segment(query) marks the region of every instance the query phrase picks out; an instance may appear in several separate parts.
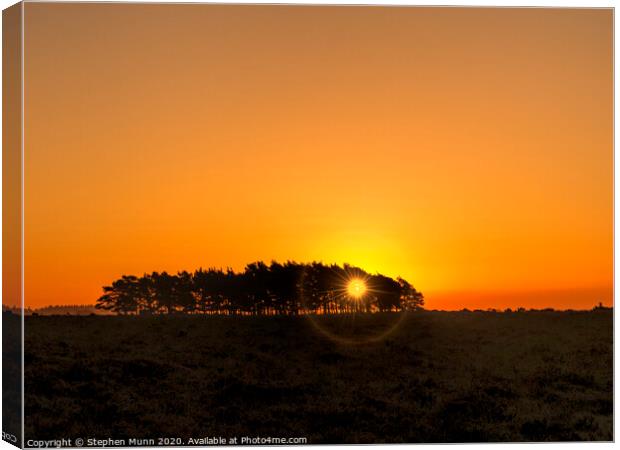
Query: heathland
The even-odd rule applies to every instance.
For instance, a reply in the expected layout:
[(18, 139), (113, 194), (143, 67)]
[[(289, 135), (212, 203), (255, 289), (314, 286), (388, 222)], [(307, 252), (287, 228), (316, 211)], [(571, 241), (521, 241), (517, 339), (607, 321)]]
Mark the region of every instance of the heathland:
[(310, 444), (333, 443), (613, 440), (613, 388), (612, 343), (613, 313), (606, 308), (585, 312), (530, 311), (524, 312), (447, 312), (419, 311), (394, 313), (287, 316), (244, 316), (172, 315), (150, 316), (29, 316), (25, 318), (25, 439), (81, 438), (198, 438), (207, 436), (240, 437), (305, 437)]

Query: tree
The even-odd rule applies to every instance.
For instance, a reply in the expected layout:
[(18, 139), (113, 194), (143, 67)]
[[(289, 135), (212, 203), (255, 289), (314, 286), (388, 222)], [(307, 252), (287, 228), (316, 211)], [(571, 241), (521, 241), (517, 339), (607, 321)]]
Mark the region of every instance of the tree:
[(401, 285), (393, 279), (382, 275), (376, 274), (378, 275), (373, 275), (370, 281), (372, 288), (375, 293), (376, 301), (376, 305), (380, 311), (392, 311), (401, 309)]
[(400, 286), (401, 294), (401, 303), (402, 309), (407, 310), (418, 310), (423, 309), (424, 303), (424, 298), (423, 294), (415, 289), (409, 282), (402, 278), (398, 276), (397, 280)]
[[(268, 266), (260, 260), (247, 265), (243, 272), (237, 273), (230, 268), (225, 271), (213, 268), (205, 270), (201, 268), (192, 273), (182, 271), (173, 276), (166, 272), (146, 274), (139, 278), (132, 275), (124, 275), (110, 285), (103, 287), (103, 294), (97, 301), (97, 308), (121, 314), (171, 314), (175, 313), (280, 315), (285, 314), (319, 313), (330, 314), (361, 312), (410, 310), (421, 309), (424, 303), (424, 296), (403, 278), (394, 279), (380, 274), (370, 275), (359, 267), (348, 265), (328, 265), (318, 262), (305, 264), (289, 261), (283, 264), (273, 261)], [(358, 298), (350, 295), (346, 288), (351, 279), (365, 280), (368, 287), (367, 292)]]
[(178, 273), (174, 280), (174, 288), (175, 306), (181, 309), (185, 313), (193, 313), (197, 308), (195, 294), (195, 289), (193, 285), (193, 279), (191, 274), (185, 271), (183, 271)]
[(193, 273), (192, 278), (192, 284), (195, 301), (196, 303), (195, 310), (203, 314), (206, 314), (213, 310), (214, 303), (213, 298), (215, 284), (212, 282), (214, 270), (205, 271), (201, 268)]
[(123, 275), (120, 279), (115, 281), (109, 286), (103, 286), (104, 294), (97, 301), (96, 308), (115, 312), (122, 315), (127, 314), (137, 314), (138, 310), (139, 286), (138, 278), (134, 276), (129, 276)]
[(165, 271), (161, 273), (153, 272), (151, 275), (152, 284), (155, 296), (154, 295), (157, 306), (156, 312), (163, 312), (170, 314), (174, 312), (178, 303), (176, 294), (176, 290), (177, 281), (175, 276), (170, 275)]

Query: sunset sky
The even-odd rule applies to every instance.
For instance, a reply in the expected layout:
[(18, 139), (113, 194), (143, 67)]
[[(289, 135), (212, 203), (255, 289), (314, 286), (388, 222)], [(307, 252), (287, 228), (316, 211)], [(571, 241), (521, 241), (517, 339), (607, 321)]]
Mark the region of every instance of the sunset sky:
[(347, 262), (391, 276), (402, 275), (425, 293), (427, 309), (528, 307), (591, 308), (598, 300), (611, 305), (613, 280), (613, 82), (611, 9), (530, 9), (161, 5), (26, 3), (25, 8), (25, 306), (95, 303), (103, 285), (124, 274), (229, 266), (238, 269), (255, 260)]

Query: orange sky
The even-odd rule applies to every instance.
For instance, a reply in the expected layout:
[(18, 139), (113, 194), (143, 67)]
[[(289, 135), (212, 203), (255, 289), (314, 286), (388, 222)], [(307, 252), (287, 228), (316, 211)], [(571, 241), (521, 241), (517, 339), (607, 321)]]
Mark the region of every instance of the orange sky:
[(612, 10), (354, 7), (154, 5), (26, 3), (25, 14), (25, 305), (94, 303), (103, 286), (122, 274), (216, 266), (242, 267), (253, 259), (346, 262), (391, 276), (402, 275), (426, 294), (428, 308), (546, 307), (589, 308), (599, 301), (612, 303), (613, 265)]

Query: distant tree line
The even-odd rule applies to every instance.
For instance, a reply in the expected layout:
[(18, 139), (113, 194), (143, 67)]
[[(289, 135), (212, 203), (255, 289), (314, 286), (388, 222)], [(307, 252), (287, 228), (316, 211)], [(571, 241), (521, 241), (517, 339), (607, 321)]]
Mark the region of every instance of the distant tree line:
[[(155, 272), (141, 276), (125, 275), (103, 288), (104, 293), (97, 301), (96, 308), (120, 314), (172, 314), (177, 313), (215, 315), (294, 315), (311, 313), (332, 314), (359, 312), (378, 312), (422, 309), (424, 302), (423, 294), (401, 277), (395, 279), (379, 274), (369, 274), (358, 267), (331, 265), (315, 262), (308, 264), (289, 262), (282, 264), (275, 262), (268, 265), (263, 262), (256, 262), (246, 266), (244, 272), (235, 272), (230, 269), (199, 269), (192, 273), (185, 271), (174, 274)], [(362, 296), (354, 296), (346, 289), (351, 280), (362, 280), (366, 288)]]

